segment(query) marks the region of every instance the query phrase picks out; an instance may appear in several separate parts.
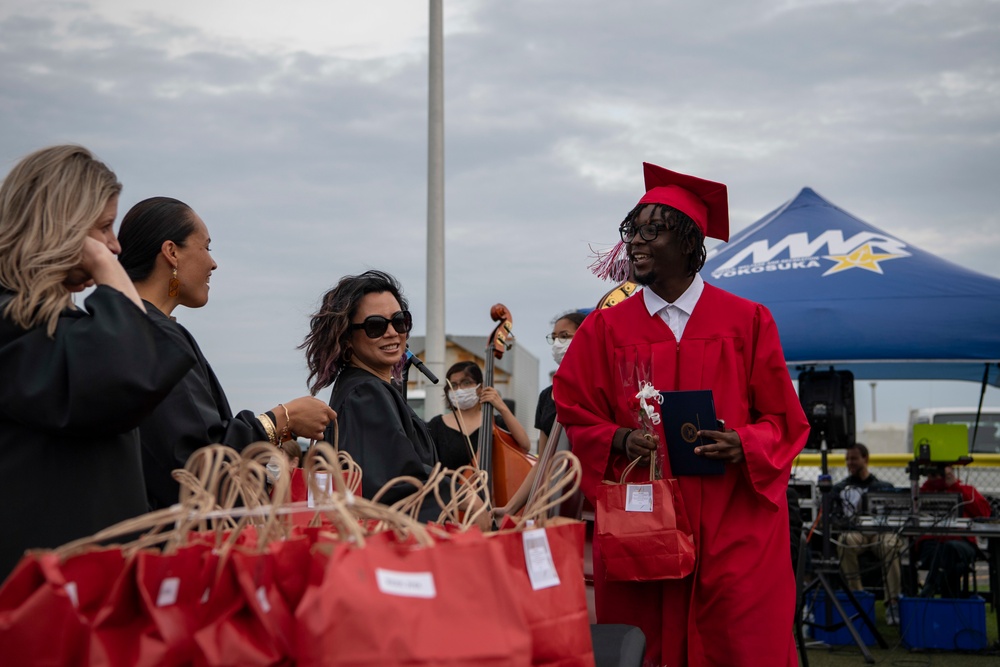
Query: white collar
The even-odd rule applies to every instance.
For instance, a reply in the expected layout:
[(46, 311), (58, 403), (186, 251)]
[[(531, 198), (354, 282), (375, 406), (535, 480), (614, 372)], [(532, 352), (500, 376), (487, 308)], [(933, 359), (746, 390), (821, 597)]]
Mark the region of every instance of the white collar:
[(642, 289), (646, 308), (650, 316), (655, 315), (668, 306), (673, 306), (681, 310), (690, 316), (704, 289), (705, 283), (700, 274), (696, 273), (692, 282), (682, 295), (674, 303), (669, 303), (644, 286)]

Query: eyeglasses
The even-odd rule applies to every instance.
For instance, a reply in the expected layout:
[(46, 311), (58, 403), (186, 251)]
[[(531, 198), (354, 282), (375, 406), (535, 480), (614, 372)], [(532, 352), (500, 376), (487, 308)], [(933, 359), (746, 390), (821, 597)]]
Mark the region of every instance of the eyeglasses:
[(647, 223), (636, 227), (624, 223), (620, 226), (619, 230), (622, 241), (626, 243), (631, 243), (637, 234), (645, 241), (652, 241), (657, 238), (659, 232), (663, 230), (669, 230), (671, 227), (664, 223)]
[(548, 344), (552, 345), (557, 340), (564, 341), (569, 340), (573, 338), (573, 334), (569, 333), (562, 333), (558, 334), (550, 333), (545, 338)]
[(465, 389), (478, 387), (479, 383), (470, 378), (466, 378), (456, 382), (451, 383), (453, 387), (460, 389)]
[(382, 337), (386, 332), (389, 324), (391, 323), (396, 333), (403, 334), (408, 333), (412, 328), (412, 317), (410, 312), (404, 310), (397, 312), (389, 319), (379, 315), (373, 315), (368, 317), (361, 323), (352, 323), (349, 327), (353, 330), (359, 330), (363, 329), (367, 337), (374, 339)]

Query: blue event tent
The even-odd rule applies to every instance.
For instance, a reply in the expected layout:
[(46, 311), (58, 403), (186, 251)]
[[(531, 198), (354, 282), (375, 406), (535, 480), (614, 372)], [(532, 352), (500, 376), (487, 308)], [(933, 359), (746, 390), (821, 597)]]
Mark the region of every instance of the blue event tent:
[(709, 252), (702, 274), (709, 283), (768, 306), (777, 321), (784, 351), (790, 368), (815, 365), (818, 371), (830, 366), (853, 372), (855, 379), (944, 379), (982, 382), (988, 368), (990, 385), (1000, 386), (1000, 280), (950, 263), (870, 225), (834, 205), (806, 187), (796, 197)]

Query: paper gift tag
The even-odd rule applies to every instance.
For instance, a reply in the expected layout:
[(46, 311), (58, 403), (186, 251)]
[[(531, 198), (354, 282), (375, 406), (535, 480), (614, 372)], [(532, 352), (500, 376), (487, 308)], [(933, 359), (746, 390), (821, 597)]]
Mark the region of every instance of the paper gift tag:
[(435, 598), (437, 594), (433, 574), (429, 572), (409, 572), (395, 571), (376, 567), (376, 580), (379, 590), (384, 594), (397, 596), (430, 599)]
[(527, 570), (533, 591), (560, 585), (559, 577), (555, 567), (545, 529), (540, 527), (539, 529), (524, 530), (522, 536)]
[(158, 593), (155, 606), (159, 607), (170, 606), (176, 603), (178, 596), (180, 585), (180, 579), (177, 577), (169, 577), (162, 580)]
[[(319, 472), (314, 473), (316, 486), (324, 489), (327, 494), (332, 494), (332, 480), (327, 473)], [(316, 499), (314, 496), (313, 487), (310, 485), (308, 490), (307, 507), (312, 508), (316, 507), (317, 503)]]
[(653, 484), (628, 484), (627, 486), (625, 511), (630, 512), (653, 512)]

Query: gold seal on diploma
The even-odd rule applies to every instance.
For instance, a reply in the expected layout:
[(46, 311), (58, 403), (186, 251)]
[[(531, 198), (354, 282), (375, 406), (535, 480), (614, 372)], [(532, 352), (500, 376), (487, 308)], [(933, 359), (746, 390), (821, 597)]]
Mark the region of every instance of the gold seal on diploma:
[(697, 439), (698, 428), (692, 423), (686, 422), (681, 427), (680, 432), (683, 439), (689, 443), (694, 443)]

